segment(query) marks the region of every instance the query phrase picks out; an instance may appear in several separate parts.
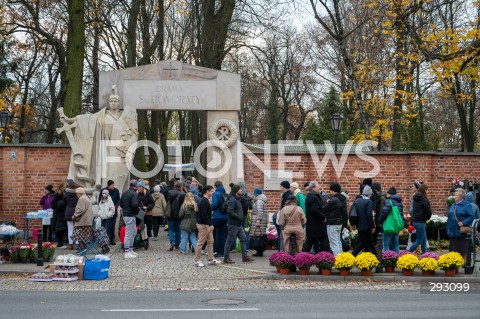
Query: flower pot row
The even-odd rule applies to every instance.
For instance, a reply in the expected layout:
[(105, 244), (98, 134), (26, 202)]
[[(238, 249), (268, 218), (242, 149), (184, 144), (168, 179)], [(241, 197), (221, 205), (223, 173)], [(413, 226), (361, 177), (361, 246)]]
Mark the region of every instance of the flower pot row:
[(458, 252), (451, 252), (441, 256), (431, 252), (424, 253), (418, 257), (412, 253), (404, 251), (398, 254), (392, 251), (386, 251), (382, 253), (382, 261), (385, 266), (385, 271), (388, 273), (394, 272), (395, 266), (400, 269), (404, 275), (409, 276), (413, 275), (414, 268), (419, 268), (424, 276), (431, 276), (440, 268), (445, 271), (445, 276), (453, 276), (457, 273), (459, 268), (463, 265), (463, 258)]

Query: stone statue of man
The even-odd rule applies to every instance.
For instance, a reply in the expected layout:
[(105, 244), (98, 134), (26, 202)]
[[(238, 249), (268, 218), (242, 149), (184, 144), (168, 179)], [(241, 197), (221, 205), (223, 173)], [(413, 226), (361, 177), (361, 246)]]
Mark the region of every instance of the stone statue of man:
[[(116, 187), (121, 190), (128, 188), (129, 170), (125, 162), (129, 147), (138, 140), (138, 126), (135, 110), (127, 107), (121, 112), (120, 107), (120, 98), (114, 91), (109, 98), (108, 107), (102, 109), (94, 114), (88, 113), (69, 118), (63, 114), (63, 109), (58, 110), (63, 127), (57, 130), (58, 133), (65, 131), (72, 149), (72, 156), (70, 164), (68, 177), (73, 179), (80, 185), (86, 188), (92, 188), (97, 184), (105, 186), (108, 179), (115, 180)], [(73, 134), (71, 128), (76, 128)]]

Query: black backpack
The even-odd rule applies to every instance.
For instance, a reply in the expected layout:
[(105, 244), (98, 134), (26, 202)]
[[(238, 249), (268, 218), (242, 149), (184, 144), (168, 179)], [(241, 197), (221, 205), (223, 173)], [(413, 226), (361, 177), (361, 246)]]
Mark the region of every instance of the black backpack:
[(220, 211), (224, 213), (226, 213), (228, 208), (228, 195), (224, 192), (221, 193), (220, 206)]
[(354, 202), (351, 206), (349, 216), (350, 225), (352, 226), (356, 226), (358, 223), (358, 215), (356, 207), (356, 202)]

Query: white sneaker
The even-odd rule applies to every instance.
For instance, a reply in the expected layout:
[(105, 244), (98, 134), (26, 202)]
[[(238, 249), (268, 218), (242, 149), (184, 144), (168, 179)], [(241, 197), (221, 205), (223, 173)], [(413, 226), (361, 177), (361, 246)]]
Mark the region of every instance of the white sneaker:
[(136, 251), (131, 250), (130, 253), (133, 254), (136, 258), (138, 255), (138, 253), (134, 252)]
[(205, 267), (205, 266), (201, 260), (195, 260), (194, 263), (197, 267)]
[(56, 248), (60, 249), (65, 249), (68, 247), (66, 246), (61, 246)]
[(158, 239), (158, 237), (153, 237), (153, 241), (157, 241)]
[(215, 259), (211, 259), (213, 260), (208, 261), (208, 265), (214, 265), (221, 264), (221, 261)]
[(130, 252), (126, 253), (125, 252), (124, 258), (127, 259), (137, 258), (138, 257)]

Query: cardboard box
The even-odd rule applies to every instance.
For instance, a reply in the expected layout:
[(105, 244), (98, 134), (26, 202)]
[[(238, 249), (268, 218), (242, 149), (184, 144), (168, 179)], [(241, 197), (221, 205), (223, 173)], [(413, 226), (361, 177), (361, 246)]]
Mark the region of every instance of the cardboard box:
[[(79, 270), (79, 272), (77, 274), (79, 280), (83, 280), (84, 266), (84, 264), (81, 264), (77, 265), (77, 267)], [(49, 267), (49, 272), (54, 274), (55, 266), (54, 264), (50, 264)]]

